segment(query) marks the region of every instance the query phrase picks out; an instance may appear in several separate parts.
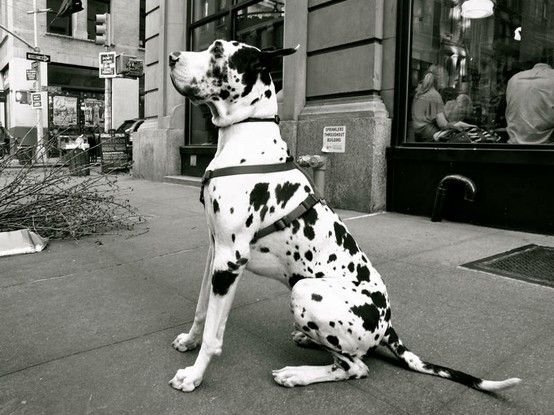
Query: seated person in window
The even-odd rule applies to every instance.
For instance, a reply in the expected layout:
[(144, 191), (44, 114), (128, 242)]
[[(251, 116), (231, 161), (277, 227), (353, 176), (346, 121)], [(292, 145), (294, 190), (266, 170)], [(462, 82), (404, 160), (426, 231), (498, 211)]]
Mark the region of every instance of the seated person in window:
[(454, 123), (460, 121), (467, 121), (470, 119), (472, 112), (472, 101), (470, 97), (466, 94), (460, 94), (454, 99), (447, 101), (444, 107), (445, 116), (449, 122)]
[(508, 82), (506, 93), (507, 106), (506, 113), (507, 130), (509, 137), (509, 143), (524, 144), (554, 144), (554, 69), (546, 63), (538, 63), (531, 69), (517, 73)]
[(436, 65), (431, 65), (424, 77), (417, 87), (415, 96), (412, 105), (412, 123), (416, 141), (433, 141), (437, 140), (441, 132), (448, 129), (460, 129), (472, 126), (462, 121), (450, 122), (445, 115), (445, 106), (439, 91), (444, 85), (443, 79), (444, 77), (442, 68)]

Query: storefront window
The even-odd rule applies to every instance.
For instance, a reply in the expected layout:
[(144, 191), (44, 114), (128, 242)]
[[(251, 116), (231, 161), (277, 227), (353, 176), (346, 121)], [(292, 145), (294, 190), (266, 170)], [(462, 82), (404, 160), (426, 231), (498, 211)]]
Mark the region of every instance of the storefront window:
[(413, 0), (412, 37), (410, 68), (407, 142), (434, 143), (467, 143), (554, 144), (554, 72), (552, 68), (554, 57), (554, 0)]
[[(285, 0), (263, 0), (253, 4), (243, 7), (244, 1), (216, 0), (195, 0), (193, 4), (193, 22), (189, 28), (191, 50), (205, 50), (215, 39), (237, 40), (260, 48), (275, 47), (279, 48), (283, 46), (284, 9)], [(189, 112), (190, 133), (186, 140), (188, 145), (215, 145), (217, 141), (217, 129), (211, 124), (211, 114), (206, 105), (196, 107), (191, 105)], [(277, 92), (282, 88), (282, 63), (277, 62), (271, 73)], [(197, 24), (193, 23), (203, 19), (207, 19)]]

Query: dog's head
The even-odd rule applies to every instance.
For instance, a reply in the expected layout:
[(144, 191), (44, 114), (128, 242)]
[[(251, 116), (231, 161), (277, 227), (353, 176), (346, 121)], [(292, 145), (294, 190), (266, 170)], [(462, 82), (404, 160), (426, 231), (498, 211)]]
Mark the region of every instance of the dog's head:
[(285, 56), (293, 53), (298, 49), (282, 49), (260, 50), (254, 47), (235, 41), (215, 40), (207, 50), (199, 52), (172, 52), (169, 57), (170, 74), (173, 84), (179, 93), (189, 98), (193, 104), (207, 104), (212, 112), (214, 125), (222, 127), (252, 116), (265, 117), (270, 117), (276, 114), (277, 106), (274, 87), (270, 74), (272, 61), (279, 56)]

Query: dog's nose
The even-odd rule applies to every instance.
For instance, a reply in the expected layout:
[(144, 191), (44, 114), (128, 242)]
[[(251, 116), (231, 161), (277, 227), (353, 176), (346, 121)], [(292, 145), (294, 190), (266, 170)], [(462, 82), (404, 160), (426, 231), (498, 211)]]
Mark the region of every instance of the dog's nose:
[(169, 56), (169, 66), (172, 67), (179, 61), (179, 58), (180, 52), (172, 52)]

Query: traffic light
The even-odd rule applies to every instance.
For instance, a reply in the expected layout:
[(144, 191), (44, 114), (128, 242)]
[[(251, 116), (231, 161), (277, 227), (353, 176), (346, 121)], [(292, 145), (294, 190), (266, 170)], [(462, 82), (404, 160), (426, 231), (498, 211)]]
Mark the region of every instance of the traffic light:
[(96, 14), (96, 34), (95, 43), (99, 45), (111, 46), (111, 36), (110, 13), (105, 13), (103, 14)]

